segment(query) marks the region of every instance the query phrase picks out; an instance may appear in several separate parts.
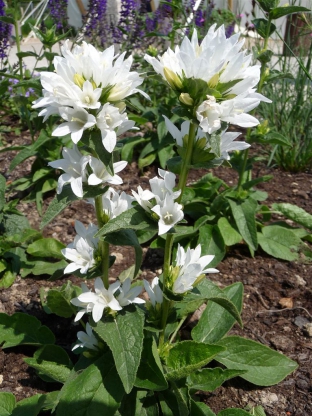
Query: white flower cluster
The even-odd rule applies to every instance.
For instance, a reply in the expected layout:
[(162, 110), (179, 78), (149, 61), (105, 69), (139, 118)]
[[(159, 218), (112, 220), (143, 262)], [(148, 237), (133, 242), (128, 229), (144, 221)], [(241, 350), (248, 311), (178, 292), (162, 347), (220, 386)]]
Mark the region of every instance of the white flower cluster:
[[(58, 182), (57, 192), (59, 195), (62, 191), (63, 187), (66, 183), (70, 183), (72, 191), (76, 196), (83, 197), (83, 183), (91, 185), (108, 184), (117, 185), (122, 184), (122, 179), (117, 175), (111, 176), (108, 172), (104, 164), (98, 159), (90, 155), (86, 156), (81, 154), (77, 146), (74, 143), (73, 149), (65, 148), (62, 151), (64, 159), (60, 159), (49, 163), (50, 166), (57, 169), (61, 169), (66, 172), (59, 177)], [(113, 164), (114, 173), (118, 173), (126, 167), (127, 163), (126, 161), (121, 161)], [(88, 174), (87, 166), (91, 168), (92, 172), (89, 176)]]
[(137, 92), (147, 95), (136, 88), (144, 82), (138, 73), (130, 70), (133, 60), (132, 55), (125, 60), (125, 52), (119, 56), (115, 54), (113, 45), (102, 52), (100, 52), (91, 45), (83, 42), (81, 46), (76, 45), (71, 52), (68, 39), (61, 49), (63, 57), (57, 56), (54, 59), (55, 72), (41, 72), (41, 81), (43, 88), (43, 97), (34, 102), (33, 108), (43, 108), (39, 114), (44, 117), (44, 121), (52, 114), (59, 114), (65, 122), (56, 128), (53, 133), (54, 136), (62, 136), (70, 134), (73, 142), (77, 144), (85, 130), (96, 126), (101, 132), (103, 146), (111, 154), (116, 144), (117, 136), (134, 127), (134, 122), (129, 120), (125, 111), (125, 105), (122, 100)]
[(61, 251), (65, 258), (72, 262), (65, 268), (64, 273), (71, 273), (79, 269), (81, 273), (85, 273), (91, 268), (95, 265), (94, 252), (97, 248), (98, 244), (98, 239), (94, 237), (99, 228), (91, 223), (88, 228), (85, 228), (83, 224), (80, 221), (76, 220), (75, 227), (77, 234), (74, 240), (74, 242), (69, 244), (66, 248), (61, 250)]
[[(76, 306), (82, 308), (77, 314), (75, 320), (76, 321), (80, 320), (85, 313), (91, 313), (94, 322), (98, 322), (102, 317), (105, 309), (109, 308), (114, 311), (119, 311), (123, 307), (133, 303), (140, 304), (145, 303), (145, 301), (137, 296), (142, 292), (142, 286), (135, 286), (131, 287), (131, 282), (130, 277), (126, 279), (122, 285), (118, 280), (110, 285), (108, 289), (105, 288), (101, 278), (97, 277), (94, 282), (94, 292), (88, 289), (86, 285), (82, 283), (82, 289), (83, 293), (76, 298), (72, 299), (71, 303)], [(118, 290), (119, 292), (115, 298), (115, 294)]]
[[(222, 131), (220, 135), (220, 147), (221, 159), (226, 160), (230, 160), (229, 152), (231, 151), (244, 150), (250, 147), (250, 144), (243, 141), (234, 141), (241, 133), (234, 132), (230, 132)], [(178, 146), (183, 147), (183, 138), (188, 137), (190, 125), (190, 121), (184, 121), (181, 125), (181, 131), (164, 115), (163, 115), (167, 129), (171, 135), (175, 140)], [(200, 139), (205, 138), (206, 144), (204, 149), (210, 148), (210, 138), (209, 134), (205, 132), (199, 127), (194, 141), (198, 141)]]
[(216, 92), (216, 96), (207, 94), (205, 98), (195, 109), (197, 119), (203, 131), (211, 134), (221, 128), (221, 121), (245, 127), (251, 127), (258, 124), (258, 120), (247, 113), (259, 105), (260, 101), (272, 102), (256, 91), (255, 87), (260, 79), (260, 65), (250, 66), (252, 55), (246, 56), (246, 51), (240, 51), (245, 41), (238, 41), (239, 33), (227, 39), (223, 25), (216, 30), (216, 25), (212, 25), (200, 45), (199, 43), (196, 30), (194, 30), (191, 40), (185, 37), (180, 47), (176, 46), (174, 51), (169, 48), (163, 55), (157, 58), (145, 54), (145, 59), (153, 66), (154, 70), (164, 78), (172, 88), (181, 93), (180, 101), (191, 106), (196, 97), (191, 97), (191, 91), (187, 90), (188, 80), (202, 80), (212, 90)]
[(133, 195), (139, 204), (148, 212), (157, 214), (158, 218), (159, 235), (165, 234), (176, 224), (183, 219), (184, 215), (181, 204), (175, 202), (175, 199), (179, 197), (181, 191), (174, 191), (176, 175), (172, 173), (161, 169), (158, 169), (159, 178), (155, 177), (149, 181), (151, 190), (143, 190), (139, 185), (137, 191), (139, 192), (132, 191)]
[[(71, 243), (64, 249), (62, 249), (62, 253), (66, 259), (70, 260), (72, 262), (64, 269), (64, 273), (71, 273), (79, 269), (81, 274), (85, 274), (88, 270), (96, 265), (95, 256), (95, 252), (98, 246), (98, 239), (94, 237), (99, 228), (91, 223), (88, 228), (85, 228), (83, 224), (77, 220), (75, 222), (75, 227), (77, 234), (73, 243)], [(119, 215), (130, 208), (134, 198), (128, 195), (123, 192), (119, 194), (119, 193), (110, 188), (102, 197), (103, 205), (103, 213), (107, 221), (118, 216)], [(94, 201), (89, 201), (94, 205)]]
[(215, 273), (220, 272), (216, 269), (212, 268), (205, 268), (213, 259), (215, 255), (209, 255), (201, 256), (201, 245), (199, 245), (194, 249), (187, 248), (186, 252), (178, 243), (178, 248), (177, 252), (175, 268), (178, 268), (178, 272), (173, 284), (173, 292), (177, 293), (182, 294), (193, 289), (193, 285), (200, 276), (206, 273)]

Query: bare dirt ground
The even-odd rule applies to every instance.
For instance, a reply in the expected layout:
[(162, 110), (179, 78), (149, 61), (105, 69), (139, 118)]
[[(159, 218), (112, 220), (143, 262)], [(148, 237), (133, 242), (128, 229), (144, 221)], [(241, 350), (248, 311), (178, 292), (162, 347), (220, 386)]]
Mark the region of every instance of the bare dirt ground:
[[(229, 407), (245, 407), (249, 405), (262, 405), (268, 416), (312, 416), (312, 334), (305, 329), (305, 325), (312, 322), (312, 265), (303, 257), (298, 262), (285, 262), (270, 257), (259, 249), (252, 259), (247, 248), (242, 243), (228, 252), (224, 260), (217, 266), (221, 273), (209, 276), (221, 287), (240, 281), (245, 287), (243, 314), (244, 330), (236, 326), (231, 332), (260, 342), (288, 356), (299, 363), (298, 369), (278, 385), (266, 388), (258, 388), (239, 378), (229, 381), (213, 393), (201, 394), (201, 398), (216, 412)], [(76, 339), (77, 325), (71, 320), (45, 314), (40, 304), (39, 291), (41, 287), (49, 288), (63, 284), (68, 278), (79, 285), (80, 279), (66, 275), (64, 279), (54, 282), (47, 281), (44, 276), (40, 278), (33, 277), (22, 279), (18, 277), (10, 289), (0, 290), (0, 311), (10, 314), (19, 311), (36, 316), (56, 334), (57, 343), (70, 351), (72, 342)], [(60, 385), (43, 382), (22, 358), (33, 355), (34, 350), (31, 346), (0, 350), (0, 390), (14, 393), (18, 400), (36, 394), (56, 390)], [(254, 177), (270, 173), (275, 177), (269, 182), (257, 187), (268, 192), (268, 206), (274, 202), (288, 202), (299, 206), (312, 214), (312, 172), (292, 174), (258, 164), (254, 172)], [(44, 230), (45, 236), (53, 236), (67, 244), (73, 240), (75, 234), (74, 221), (78, 219), (86, 224), (95, 220), (92, 205), (79, 201), (71, 205)], [(162, 265), (162, 253), (158, 250), (152, 250), (144, 247), (145, 256), (142, 268), (142, 277), (151, 278), (160, 273)], [(121, 175), (125, 181), (121, 188), (128, 191), (147, 181), (154, 176), (154, 170), (148, 170), (141, 176), (134, 162)], [(14, 153), (0, 154), (0, 171), (9, 181), (22, 176), (29, 172), (32, 160), (26, 161), (13, 172), (7, 170)], [(116, 261), (111, 270), (111, 278), (115, 277), (132, 262), (132, 248), (115, 248)], [(32, 227), (38, 228), (40, 221), (34, 204), (21, 201), (18, 207), (27, 215)], [(1, 135), (6, 145), (27, 143), (29, 139), (26, 132), (17, 137), (13, 132)], [(229, 168), (220, 168), (213, 173), (232, 185), (236, 183), (237, 178)], [(282, 307), (283, 298), (288, 298), (288, 308)], [(52, 196), (45, 201), (45, 207), (50, 203)], [(196, 179), (197, 173), (191, 176), (190, 181)], [(181, 331), (188, 331), (187, 326)]]

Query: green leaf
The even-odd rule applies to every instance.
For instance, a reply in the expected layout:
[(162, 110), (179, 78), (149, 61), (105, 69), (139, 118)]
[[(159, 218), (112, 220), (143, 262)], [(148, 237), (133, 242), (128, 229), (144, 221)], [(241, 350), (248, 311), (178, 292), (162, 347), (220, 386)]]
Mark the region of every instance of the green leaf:
[(0, 16), (0, 21), (10, 24), (14, 25), (15, 21), (15, 19), (13, 17), (9, 16)]
[(218, 345), (225, 347), (227, 349), (219, 353), (214, 359), (230, 369), (246, 370), (246, 373), (241, 375), (242, 378), (256, 385), (263, 386), (268, 386), (276, 384), (283, 380), (286, 376), (295, 370), (298, 366), (298, 364), (287, 357), (265, 346), (254, 341), (236, 336), (229, 336), (218, 342)]
[(39, 394), (37, 394), (33, 396), (22, 400), (18, 402), (17, 403), (15, 408), (11, 414), (11, 416), (38, 416), (44, 404), (45, 400), (45, 395)]
[(46, 345), (36, 351), (33, 358), (24, 358), (24, 361), (31, 367), (35, 368), (38, 372), (39, 376), (45, 381), (59, 382), (64, 384), (67, 380), (71, 372), (72, 364), (65, 350), (59, 346), (53, 345)]
[(220, 231), (222, 237), (226, 246), (231, 246), (239, 243), (242, 239), (242, 237), (236, 230), (229, 222), (227, 218), (223, 217), (221, 217), (218, 221), (218, 227)]
[(135, 259), (135, 268), (133, 278), (137, 275), (140, 269), (142, 262), (142, 249), (135, 232), (130, 229), (126, 230), (121, 230), (117, 232), (109, 234), (105, 237), (105, 241), (109, 242), (110, 244), (122, 246), (130, 246), (134, 247), (135, 253), (136, 254)]
[(277, 7), (273, 9), (271, 9), (269, 13), (269, 17), (272, 19), (277, 19), (281, 17), (295, 13), (304, 12), (311, 12), (311, 10), (307, 8), (300, 6), (285, 6), (283, 7)]
[(43, 216), (40, 226), (40, 229), (44, 228), (48, 223), (52, 221), (55, 217), (73, 201), (79, 199), (73, 193), (70, 186), (68, 185), (63, 187), (63, 190), (61, 194), (57, 194), (50, 204), (49, 205), (46, 211)]
[(158, 231), (158, 226), (157, 222), (153, 220), (149, 217), (144, 209), (139, 206), (136, 206), (124, 212), (115, 218), (111, 220), (105, 225), (101, 228), (95, 236), (97, 237), (104, 236), (110, 233), (126, 229), (140, 230), (149, 231)]
[(53, 313), (57, 315), (65, 318), (69, 318), (76, 313), (76, 308), (70, 302), (71, 299), (78, 297), (81, 293), (81, 288), (72, 284), (69, 280), (67, 283), (63, 285), (60, 289), (53, 289), (49, 290), (46, 299), (46, 304), (51, 311)]
[(30, 274), (37, 276), (46, 275), (44, 274), (53, 275), (54, 277), (55, 273), (59, 277), (63, 276), (63, 272), (64, 268), (69, 264), (64, 260), (62, 260), (54, 263), (46, 261), (39, 261), (37, 260), (33, 262), (26, 263), (22, 265), (23, 269), (21, 269), (21, 276), (24, 277)]
[(0, 415), (3, 416), (11, 416), (12, 412), (15, 407), (16, 401), (15, 397), (12, 393), (4, 392), (0, 392)]
[(242, 201), (238, 201), (230, 198), (227, 199), (229, 203), (231, 210), (233, 216), (237, 227), (241, 235), (247, 244), (255, 251), (258, 245), (257, 236), (257, 232), (255, 218), (256, 213), (258, 205), (256, 200), (250, 197), (249, 197)]
[(272, 8), (277, 7), (280, 1), (281, 0), (258, 0), (258, 2), (260, 5), (264, 10), (265, 11), (269, 13)]
[(141, 391), (134, 388), (129, 394), (124, 396), (120, 407), (115, 415), (116, 416), (138, 416), (136, 415), (148, 416), (148, 414), (144, 408), (144, 401), (148, 393), (147, 391)]
[(269, 21), (263, 18), (256, 18), (258, 19), (253, 19), (252, 22), (257, 32), (261, 37), (266, 38), (270, 36), (276, 29), (276, 26), (272, 23), (270, 23), (270, 27), (268, 29)]
[(201, 244), (201, 255), (213, 255), (215, 256), (209, 265), (211, 267), (215, 267), (223, 258), (226, 252), (225, 244), (219, 229), (217, 225), (204, 224), (199, 230), (198, 244)]
[(283, 214), (286, 218), (290, 219), (306, 228), (311, 229), (312, 229), (312, 215), (307, 212), (303, 209), (295, 205), (288, 203), (274, 203), (272, 207), (274, 211), (278, 211)]
[(155, 161), (157, 155), (154, 151), (153, 153), (151, 153), (145, 157), (143, 158), (139, 158), (138, 161), (138, 166), (141, 171), (144, 167), (149, 166)]
[(37, 345), (53, 344), (55, 341), (55, 337), (48, 327), (42, 326), (39, 320), (32, 316), (21, 313), (16, 313), (10, 316), (0, 312), (0, 344), (3, 344), (1, 348), (9, 348), (18, 345)]
[(124, 144), (121, 150), (121, 159), (126, 161), (129, 163), (131, 163), (133, 158), (133, 154), (134, 148), (135, 146), (141, 143), (145, 143), (147, 139), (140, 137), (135, 136), (137, 137), (133, 137), (127, 138), (127, 140), (125, 144)]
[(50, 141), (51, 137), (49, 136), (45, 130), (42, 130), (37, 140), (33, 144), (29, 146), (25, 146), (14, 158), (11, 163), (9, 168), (11, 172), (18, 164), (19, 164), (30, 157), (36, 155), (41, 146), (46, 145), (46, 142)]
[(81, 139), (81, 142), (88, 146), (92, 151), (96, 153), (98, 159), (102, 161), (108, 173), (112, 176), (114, 176), (113, 165), (113, 155), (106, 150), (103, 145), (102, 140), (101, 134), (100, 130), (85, 130)]
[[(213, 302), (208, 302), (206, 307), (196, 326), (192, 329), (192, 337), (196, 342), (214, 343), (220, 340), (232, 327), (239, 316), (242, 309), (243, 297), (243, 285), (239, 282), (227, 287), (220, 292), (228, 298), (230, 300), (237, 310), (233, 311), (216, 302), (215, 301), (216, 297)], [(219, 296), (221, 299), (221, 293)]]
[(229, 408), (224, 410), (223, 410), (219, 412), (217, 416), (250, 416), (250, 413), (245, 411), (246, 410), (234, 408)]
[(94, 330), (108, 345), (112, 351), (117, 371), (120, 377), (127, 394), (131, 391), (135, 381), (140, 362), (141, 355), (143, 347), (144, 311), (131, 305), (129, 307), (125, 308), (113, 319), (108, 320), (105, 322), (98, 322)]
[(186, 377), (194, 371), (204, 366), (212, 360), (215, 356), (221, 352), (218, 347), (219, 346), (200, 343), (193, 341), (184, 341), (177, 343), (169, 350), (169, 354), (167, 360), (168, 372), (166, 375), (167, 379), (172, 380), (177, 380)]
[(190, 414), (193, 416), (216, 416), (216, 415), (205, 403), (201, 402), (195, 402), (195, 401), (191, 399), (190, 402), (191, 407), (190, 408)]
[(297, 252), (301, 243), (301, 239), (293, 232), (289, 229), (276, 225), (271, 225), (262, 228), (262, 233), (258, 233), (258, 238), (259, 244), (263, 250), (271, 256), (285, 260), (290, 261), (296, 260), (298, 256)]
[(152, 336), (145, 336), (143, 344), (143, 349), (142, 353), (141, 360), (137, 373), (135, 383), (134, 383), (136, 387), (155, 391), (165, 390), (168, 386), (167, 382), (164, 375), (161, 362), (159, 356), (156, 343)]
[(6, 181), (5, 177), (0, 174), (0, 211), (1, 213), (5, 205), (5, 195)]
[(174, 173), (176, 174), (180, 174), (182, 163), (182, 159), (180, 156), (176, 156), (174, 157), (173, 157), (167, 161), (167, 166), (169, 171)]
[(260, 139), (259, 141), (266, 144), (266, 143), (282, 145), (283, 146), (287, 146), (291, 147), (293, 145), (289, 142), (291, 141), (286, 137), (279, 133), (273, 131), (266, 134), (263, 139)]
[(175, 415), (184, 416), (189, 416), (189, 396), (187, 388), (183, 387), (179, 387), (172, 381), (170, 388), (160, 393), (158, 393), (159, 397), (160, 404), (163, 416), (177, 416)]
[(260, 406), (253, 407), (249, 412), (252, 416), (266, 416), (266, 414), (262, 406), (258, 405)]
[(66, 246), (61, 242), (53, 238), (42, 238), (29, 245), (27, 248), (27, 253), (37, 257), (52, 257), (57, 258), (64, 259), (64, 257), (61, 252), (61, 250), (65, 248)]
[(14, 283), (16, 275), (16, 273), (12, 272), (9, 270), (7, 270), (1, 278), (0, 281), (0, 288), (4, 288), (4, 289), (8, 288)]
[(90, 416), (97, 415), (114, 416), (119, 407), (124, 394), (124, 389), (115, 367), (113, 357), (109, 351), (95, 362), (91, 364), (76, 377), (71, 378), (62, 388), (59, 398), (59, 403), (56, 412), (56, 416)]
[(243, 370), (236, 370), (222, 369), (218, 367), (216, 368), (205, 368), (197, 371), (191, 374), (187, 378), (187, 384), (190, 390), (194, 392), (199, 390), (212, 392), (222, 385), (225, 381), (238, 376), (246, 372)]

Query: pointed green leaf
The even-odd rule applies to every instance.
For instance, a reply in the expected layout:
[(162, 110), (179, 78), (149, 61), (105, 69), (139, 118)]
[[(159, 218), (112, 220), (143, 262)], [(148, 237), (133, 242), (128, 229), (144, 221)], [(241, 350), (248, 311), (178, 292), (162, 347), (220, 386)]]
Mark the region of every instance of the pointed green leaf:
[(104, 236), (110, 233), (125, 229), (152, 231), (158, 230), (158, 226), (156, 221), (152, 220), (147, 214), (145, 210), (139, 206), (136, 206), (124, 212), (115, 218), (111, 220), (98, 231), (96, 237)]
[(298, 256), (297, 252), (301, 243), (301, 239), (290, 229), (280, 226), (276, 225), (272, 225), (261, 228), (262, 233), (258, 233), (258, 238), (259, 244), (263, 250), (274, 257), (289, 261), (297, 260)]
[[(227, 310), (220, 305), (214, 302), (208, 302), (206, 307), (196, 326), (192, 329), (192, 337), (196, 342), (214, 343), (220, 340), (231, 329), (235, 322), (235, 317)], [(243, 296), (243, 285), (239, 282), (227, 287), (222, 291), (235, 306), (239, 314), (242, 310)]]
[(175, 415), (184, 416), (189, 416), (189, 399), (190, 401), (189, 394), (187, 388), (177, 386), (175, 382), (171, 382), (170, 388), (160, 393), (159, 394), (161, 408), (163, 416), (177, 416)]
[(281, 17), (295, 13), (304, 12), (311, 12), (311, 10), (305, 7), (299, 6), (284, 6), (282, 7), (277, 7), (273, 9), (271, 9), (269, 13), (269, 17), (272, 19), (277, 19)]
[(11, 416), (38, 416), (44, 404), (45, 400), (45, 395), (39, 394), (37, 394), (33, 396), (22, 400), (18, 402), (17, 402), (16, 406), (11, 414)]
[(54, 344), (55, 339), (53, 334), (48, 327), (42, 326), (39, 320), (32, 316), (22, 313), (16, 313), (10, 316), (0, 312), (0, 344), (3, 344), (1, 348), (7, 348), (22, 344), (33, 345), (37, 345)]
[(81, 141), (83, 143), (95, 152), (99, 160), (104, 164), (106, 168), (108, 173), (112, 176), (114, 176), (113, 163), (113, 153), (109, 153), (104, 147), (102, 141), (101, 130), (89, 130), (84, 131)]
[(78, 199), (78, 197), (72, 193), (71, 186), (67, 185), (63, 187), (63, 190), (61, 194), (57, 194), (50, 204), (49, 205), (46, 211), (43, 216), (40, 226), (40, 229), (44, 228), (49, 222), (50, 222), (72, 202)]
[(125, 308), (113, 319), (108, 320), (105, 322), (98, 322), (94, 330), (108, 345), (112, 352), (117, 370), (123, 384), (126, 394), (130, 392), (134, 384), (137, 372), (139, 367), (143, 345), (144, 313), (141, 309), (137, 308), (133, 305), (128, 306), (130, 307)]
[(146, 410), (143, 406), (144, 404), (144, 400), (149, 392), (145, 391), (138, 390), (134, 388), (129, 394), (125, 395), (121, 403), (121, 405), (117, 412), (115, 416), (136, 416), (138, 415), (147, 416)]
[(208, 391), (212, 392), (222, 385), (225, 381), (238, 376), (246, 372), (243, 370), (234, 370), (224, 369), (218, 368), (205, 368), (197, 371), (191, 374), (187, 378), (187, 384), (190, 390), (194, 392), (199, 390), (204, 391)]
[(167, 361), (167, 364), (169, 368), (166, 377), (170, 380), (177, 380), (186, 377), (194, 371), (204, 366), (214, 358), (220, 351), (218, 346), (200, 343), (193, 341), (184, 341), (176, 344), (170, 349)]
[(191, 407), (190, 412), (191, 415), (194, 416), (216, 416), (216, 415), (205, 403), (199, 402), (195, 402), (195, 401), (191, 399), (190, 402)]
[(303, 209), (295, 205), (288, 203), (274, 203), (272, 207), (274, 211), (278, 211), (283, 214), (286, 218), (290, 219), (306, 228), (311, 229), (312, 229), (312, 215)]
[(217, 416), (250, 416), (250, 413), (245, 411), (246, 410), (241, 409), (231, 408), (227, 409), (226, 409), (219, 412)]
[(39, 376), (44, 380), (54, 382), (56, 381), (64, 384), (67, 380), (71, 372), (72, 364), (65, 350), (59, 346), (53, 345), (45, 345), (34, 353), (34, 358), (24, 358), (24, 361), (31, 367), (35, 368), (38, 372)]
[(276, 29), (276, 26), (272, 23), (270, 23), (270, 27), (268, 27), (269, 23), (270, 22), (266, 19), (262, 18), (256, 18), (258, 19), (253, 19), (252, 22), (254, 25), (255, 29), (260, 36), (264, 38), (266, 38), (272, 34)]
[(0, 175), (0, 211), (1, 213), (5, 205), (5, 194), (6, 180), (4, 176)]
[(135, 385), (136, 387), (156, 391), (165, 390), (168, 386), (167, 382), (164, 375), (161, 362), (159, 356), (156, 343), (152, 336), (145, 336), (143, 346), (143, 348), (140, 365), (136, 376)]
[(109, 351), (100, 358), (85, 369), (77, 376), (69, 380), (63, 387), (60, 393), (59, 399), (59, 403), (56, 410), (56, 416), (89, 416), (97, 415), (114, 416), (120, 404), (125, 392), (122, 384), (115, 367), (113, 357)]
[(69, 280), (66, 284), (62, 285), (62, 287), (58, 289), (53, 289), (49, 290), (46, 299), (46, 304), (52, 313), (65, 318), (69, 318), (73, 316), (76, 312), (76, 307), (69, 302), (74, 298), (77, 297), (81, 294), (81, 288), (72, 284)]
[(201, 244), (201, 255), (214, 255), (215, 257), (209, 265), (211, 267), (215, 267), (223, 258), (226, 252), (226, 247), (218, 226), (214, 225), (206, 224), (199, 229), (199, 233), (198, 244)]
[(218, 227), (219, 229), (226, 246), (231, 246), (239, 243), (242, 239), (242, 237), (236, 230), (229, 222), (227, 218), (223, 217), (221, 217), (218, 221)]
[(237, 227), (240, 233), (247, 244), (255, 251), (258, 245), (257, 238), (257, 233), (255, 217), (258, 205), (256, 200), (250, 197), (249, 197), (242, 201), (239, 201), (228, 198), (228, 201)]
[(64, 257), (61, 252), (62, 249), (66, 247), (63, 243), (53, 238), (42, 238), (29, 245), (27, 248), (27, 253), (37, 257), (51, 257), (64, 259)]
[(0, 16), (0, 21), (10, 24), (14, 25), (15, 21), (15, 19), (13, 17), (9, 16)]
[(240, 376), (255, 385), (264, 386), (268, 386), (276, 384), (283, 380), (289, 374), (297, 368), (298, 364), (287, 357), (261, 344), (254, 341), (236, 336), (229, 336), (218, 342), (218, 345), (225, 347), (226, 349), (218, 354), (214, 359), (230, 369), (246, 370), (246, 373)]
[(15, 408), (16, 402), (15, 396), (11, 393), (5, 392), (0, 392), (0, 415), (3, 416), (11, 416), (12, 414), (13, 409)]

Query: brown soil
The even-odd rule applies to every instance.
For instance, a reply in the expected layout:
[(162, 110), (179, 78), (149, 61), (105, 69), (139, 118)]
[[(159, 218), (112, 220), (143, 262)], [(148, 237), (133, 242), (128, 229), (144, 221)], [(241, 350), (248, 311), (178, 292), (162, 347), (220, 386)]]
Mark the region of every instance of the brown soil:
[[(232, 380), (212, 393), (201, 395), (215, 413), (230, 406), (243, 408), (249, 405), (262, 405), (268, 416), (312, 416), (311, 362), (312, 356), (312, 337), (304, 329), (305, 324), (312, 321), (312, 265), (303, 258), (297, 262), (279, 261), (258, 250), (252, 259), (245, 245), (238, 245), (227, 253), (226, 257), (218, 267), (220, 274), (211, 276), (213, 281), (222, 287), (238, 281), (243, 282), (245, 289), (243, 313), (244, 329), (235, 326), (231, 333), (255, 340), (281, 352), (297, 362), (299, 366), (297, 370), (278, 385), (266, 388), (258, 388), (239, 378)], [(0, 292), (0, 312), (11, 314), (20, 311), (36, 316), (55, 333), (58, 344), (70, 351), (72, 342), (75, 340), (78, 327), (72, 320), (45, 314), (41, 307), (39, 292), (41, 287), (49, 288), (62, 285), (68, 278), (79, 285), (80, 280), (71, 276), (66, 276), (63, 281), (49, 282), (45, 279), (31, 278), (22, 279), (18, 277), (12, 287)], [(13, 392), (18, 400), (40, 393), (58, 389), (60, 385), (43, 382), (23, 360), (24, 356), (32, 356), (34, 349), (30, 347), (19, 347), (0, 351), (0, 391)], [(258, 188), (269, 192), (268, 205), (274, 202), (288, 202), (299, 206), (312, 213), (311, 203), (312, 195), (312, 173), (291, 174), (275, 169), (268, 169), (259, 163), (254, 171), (254, 176), (270, 174), (275, 176), (270, 182), (259, 185)], [(72, 204), (44, 230), (45, 236), (52, 236), (66, 243), (72, 242), (75, 234), (73, 220), (78, 219), (86, 224), (95, 220), (92, 206), (81, 201)], [(160, 250), (151, 250), (146, 247), (142, 273), (143, 277), (150, 278), (161, 272), (162, 256)], [(127, 191), (145, 182), (155, 174), (152, 170), (140, 177), (135, 162), (122, 173), (124, 183), (121, 188)], [(32, 160), (26, 161), (13, 172), (8, 172), (8, 166), (14, 156), (14, 152), (0, 154), (1, 172), (9, 181), (22, 176), (29, 172)], [(132, 263), (132, 249), (115, 247), (113, 251), (117, 259), (110, 271), (113, 279)], [(21, 201), (19, 207), (27, 216), (32, 226), (38, 228), (40, 221), (34, 204)], [(25, 132), (18, 137), (12, 133), (6, 133), (1, 137), (7, 145), (29, 143), (29, 138)], [(214, 173), (232, 185), (237, 181), (232, 169), (220, 168)], [(288, 308), (282, 308), (280, 302), (286, 297), (290, 303)], [(45, 207), (51, 202), (52, 196), (45, 201)], [(196, 174), (191, 177), (190, 181), (196, 179)]]

